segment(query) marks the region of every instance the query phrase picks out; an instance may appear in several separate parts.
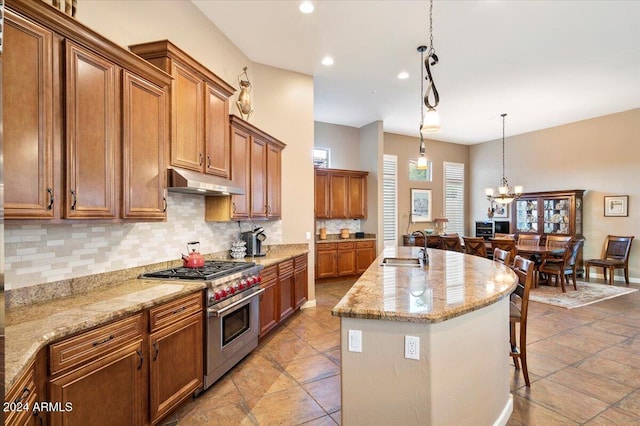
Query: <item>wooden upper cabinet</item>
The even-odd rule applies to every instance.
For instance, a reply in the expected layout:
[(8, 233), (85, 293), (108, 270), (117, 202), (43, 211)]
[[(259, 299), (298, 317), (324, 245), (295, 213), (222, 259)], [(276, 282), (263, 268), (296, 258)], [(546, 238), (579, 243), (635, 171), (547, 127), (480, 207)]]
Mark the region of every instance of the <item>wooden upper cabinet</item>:
[(267, 218), (267, 208), (268, 210), (267, 199), (267, 141), (259, 136), (252, 136), (251, 155), (251, 218)]
[(122, 217), (126, 219), (166, 219), (166, 167), (164, 154), (167, 135), (168, 96), (165, 90), (129, 72), (124, 72), (123, 77), (123, 181), (122, 190), (123, 200)]
[(170, 161), (172, 165), (198, 171), (202, 170), (204, 160), (203, 97), (203, 80), (195, 73), (178, 63), (173, 63), (171, 71), (174, 78), (171, 96), (172, 105), (171, 124), (172, 134), (170, 148), (171, 156)]
[(368, 172), (333, 169), (325, 169), (317, 168), (315, 171), (315, 212), (316, 218), (331, 219), (359, 219), (367, 217), (367, 180)]
[(52, 49), (54, 36), (51, 31), (7, 10), (5, 17), (2, 88), (3, 108), (4, 201), (5, 219), (48, 219), (56, 217), (58, 213), (59, 188), (54, 186), (54, 175), (53, 98), (59, 99), (59, 92), (55, 91), (52, 83), (54, 66)]
[(270, 143), (267, 150), (267, 218), (281, 218), (281, 158), (282, 146)]
[(330, 218), (329, 193), (329, 177), (328, 173), (320, 169), (316, 169), (315, 174), (315, 198), (315, 218)]
[(5, 218), (10, 219), (99, 219), (111, 221), (115, 219), (152, 220), (164, 219), (165, 153), (168, 140), (167, 121), (167, 91), (172, 77), (97, 34), (74, 19), (61, 14), (43, 2), (8, 0), (6, 12), (3, 91), (4, 110)]
[(170, 151), (169, 162), (173, 166), (228, 178), (230, 174), (230, 142), (228, 125), (229, 97), (234, 93), (235, 89), (168, 40), (164, 40), (129, 46), (130, 50), (173, 76), (174, 80), (171, 84), (171, 120)]
[(232, 219), (243, 219), (249, 217), (250, 209), (250, 188), (249, 184), (250, 180), (251, 160), (250, 156), (251, 144), (251, 138), (249, 132), (240, 127), (231, 125), (231, 131), (232, 173), (231, 175), (234, 185), (243, 189), (245, 193), (242, 195), (235, 195), (231, 196), (231, 210), (230, 214)]
[(119, 90), (118, 76), (120, 69), (116, 65), (91, 51), (66, 40), (65, 44), (66, 62), (66, 113), (67, 171), (65, 217), (70, 218), (117, 218), (117, 204), (119, 139), (116, 95)]

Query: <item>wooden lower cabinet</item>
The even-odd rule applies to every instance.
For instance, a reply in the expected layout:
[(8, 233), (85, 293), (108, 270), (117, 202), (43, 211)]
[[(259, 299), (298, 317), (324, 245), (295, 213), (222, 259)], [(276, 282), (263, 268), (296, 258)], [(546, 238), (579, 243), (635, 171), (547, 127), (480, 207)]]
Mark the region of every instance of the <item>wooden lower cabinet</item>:
[(277, 285), (278, 281), (277, 274), (277, 265), (273, 265), (263, 269), (261, 272), (262, 281), (261, 286), (265, 291), (260, 297), (260, 336), (262, 337), (276, 326), (279, 320), (278, 313), (278, 300)]
[(376, 242), (372, 240), (362, 241), (352, 241), (347, 240), (342, 242), (316, 243), (316, 278), (330, 278), (360, 274), (366, 270), (376, 257)]
[(35, 406), (35, 403), (44, 400), (44, 388), (42, 382), (43, 376), (46, 376), (46, 369), (43, 350), (41, 351), (36, 358), (17, 379), (11, 389), (8, 390), (5, 396), (4, 415), (4, 424), (9, 425), (34, 426), (43, 424), (45, 414)]
[(305, 303), (307, 296), (307, 255), (305, 254), (292, 259), (286, 260), (277, 264), (264, 268), (261, 273), (262, 281), (261, 286), (265, 291), (260, 297), (260, 339), (288, 318)]
[(143, 403), (143, 398), (145, 387), (142, 351), (143, 342), (141, 338), (134, 342), (81, 367), (51, 379), (49, 384), (50, 398), (52, 402), (62, 402), (62, 407), (70, 406), (68, 411), (55, 411), (50, 413), (50, 425), (57, 425), (142, 425), (146, 416)]
[(294, 308), (297, 309), (301, 307), (307, 300), (308, 296), (308, 265), (307, 254), (294, 258)]
[[(151, 423), (156, 424), (171, 411), (188, 398), (203, 384), (203, 332), (202, 295), (198, 293), (161, 306), (150, 311), (151, 333), (148, 340), (148, 347), (150, 362), (150, 409)], [(167, 324), (154, 331), (153, 324)]]

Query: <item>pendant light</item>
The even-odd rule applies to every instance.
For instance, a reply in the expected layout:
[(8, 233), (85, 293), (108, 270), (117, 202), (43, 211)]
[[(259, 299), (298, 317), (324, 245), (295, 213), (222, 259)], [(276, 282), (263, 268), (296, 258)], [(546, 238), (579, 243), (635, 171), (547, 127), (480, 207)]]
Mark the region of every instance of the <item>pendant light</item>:
[(502, 148), (502, 177), (496, 191), (494, 188), (486, 188), (485, 191), (487, 198), (491, 203), (495, 202), (501, 204), (508, 204), (521, 196), (523, 189), (522, 185), (513, 187), (509, 185), (507, 177), (505, 175), (505, 117), (508, 115), (504, 112), (501, 116), (503, 121)]
[[(439, 95), (434, 82), (430, 67), (436, 65), (439, 59), (435, 52), (433, 40), (433, 0), (430, 0), (429, 23), (430, 44), (426, 60), (424, 60), (424, 64), (427, 74), (427, 79), (429, 83), (426, 93), (424, 93), (424, 103), (427, 107), (427, 111), (423, 118), (421, 126), (421, 134), (430, 133), (436, 133), (440, 131), (440, 118), (435, 108), (439, 105)], [(433, 103), (430, 99), (431, 94), (433, 95)]]
[(420, 154), (416, 168), (419, 170), (424, 170), (428, 168), (427, 160), (425, 155), (426, 149), (423, 132), (424, 126), (424, 113), (423, 106), (424, 104), (422, 99), (424, 91), (423, 89), (424, 75), (422, 64), (424, 61), (424, 52), (428, 49), (423, 44), (416, 49), (421, 53), (420, 69), (421, 67), (421, 79), (420, 102), (420, 116), (421, 118), (419, 131), (420, 135), (420, 139), (419, 154)]

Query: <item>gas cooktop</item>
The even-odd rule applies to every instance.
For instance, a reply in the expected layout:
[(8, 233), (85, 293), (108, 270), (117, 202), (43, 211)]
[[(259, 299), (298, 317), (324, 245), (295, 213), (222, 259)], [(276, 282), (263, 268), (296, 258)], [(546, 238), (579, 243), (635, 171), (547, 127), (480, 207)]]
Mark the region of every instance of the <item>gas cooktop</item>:
[(180, 267), (146, 273), (140, 276), (142, 278), (170, 279), (195, 280), (206, 281), (226, 276), (255, 266), (255, 262), (220, 261), (206, 261), (204, 267), (198, 268), (190, 268)]

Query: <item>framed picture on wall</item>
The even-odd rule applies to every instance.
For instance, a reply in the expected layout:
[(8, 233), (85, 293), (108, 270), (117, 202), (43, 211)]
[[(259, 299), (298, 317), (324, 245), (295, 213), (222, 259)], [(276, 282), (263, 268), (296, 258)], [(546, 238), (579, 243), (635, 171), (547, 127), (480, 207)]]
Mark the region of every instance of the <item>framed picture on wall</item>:
[(628, 216), (628, 195), (621, 196), (604, 196), (604, 217), (624, 217)]
[(411, 188), (411, 208), (411, 217), (410, 222), (414, 223), (417, 222), (432, 222), (432, 191), (428, 189), (419, 189)]
[(493, 218), (508, 218), (509, 216), (509, 205), (502, 204), (498, 203), (493, 204), (494, 214)]

